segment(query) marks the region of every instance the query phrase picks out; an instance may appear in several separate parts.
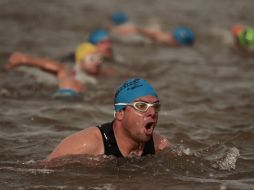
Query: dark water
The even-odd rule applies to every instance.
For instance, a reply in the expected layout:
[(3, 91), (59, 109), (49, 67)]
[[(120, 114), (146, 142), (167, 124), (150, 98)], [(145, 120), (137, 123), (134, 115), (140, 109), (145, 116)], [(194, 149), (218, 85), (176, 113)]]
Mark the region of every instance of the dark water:
[[(0, 0), (0, 97), (0, 189), (150, 189), (254, 189), (254, 76), (254, 56), (250, 53), (243, 53), (227, 44), (220, 33), (213, 31), (228, 31), (229, 27), (236, 23), (254, 25), (254, 0), (238, 0), (211, 1), (197, 0), (189, 1), (145, 0), (133, 1), (101, 0), (77, 0), (73, 1), (63, 0)], [(197, 42), (194, 47), (172, 48), (157, 45), (139, 46), (114, 43), (115, 56), (121, 56), (122, 62), (110, 64), (120, 70), (119, 74), (111, 78), (99, 78), (98, 86), (89, 88), (88, 92), (78, 100), (55, 100), (51, 96), (57, 86), (39, 81), (32, 76), (20, 71), (6, 72), (3, 67), (9, 54), (13, 51), (21, 51), (35, 55), (59, 59), (72, 52), (76, 45), (85, 40), (89, 31), (104, 24), (112, 12), (120, 9), (126, 11), (135, 22), (142, 24), (154, 17), (159, 19), (164, 29), (171, 29), (179, 25), (191, 26), (197, 34)], [(126, 77), (136, 75), (145, 77), (154, 85), (158, 92), (163, 105), (157, 130), (169, 139), (173, 145), (172, 149), (164, 151), (159, 155), (142, 158), (115, 159), (100, 157), (89, 157), (67, 158), (53, 167), (40, 166), (36, 161), (44, 159), (65, 136), (94, 124), (98, 124), (112, 120), (113, 91)]]

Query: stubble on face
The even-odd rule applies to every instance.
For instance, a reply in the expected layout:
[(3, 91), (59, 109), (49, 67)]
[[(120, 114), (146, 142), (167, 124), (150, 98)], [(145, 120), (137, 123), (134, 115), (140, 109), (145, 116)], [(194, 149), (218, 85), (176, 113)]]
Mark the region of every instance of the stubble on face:
[[(129, 121), (128, 130), (131, 137), (132, 138), (137, 142), (144, 143), (148, 141), (152, 138), (153, 131), (155, 127), (156, 123), (157, 122), (151, 121), (152, 120), (146, 118), (144, 114), (146, 113), (141, 113), (135, 110), (130, 110), (131, 114), (129, 118), (128, 117)], [(132, 109), (134, 108), (129, 108)], [(135, 122), (132, 121), (134, 120)]]

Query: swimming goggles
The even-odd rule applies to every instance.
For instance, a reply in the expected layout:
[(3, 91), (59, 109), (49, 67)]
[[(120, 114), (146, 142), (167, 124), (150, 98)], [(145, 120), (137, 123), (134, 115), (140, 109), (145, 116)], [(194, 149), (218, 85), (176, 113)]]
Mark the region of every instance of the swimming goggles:
[(84, 61), (87, 63), (102, 62), (103, 62), (103, 57), (101, 55), (97, 54), (90, 54), (86, 56), (85, 55)]
[(143, 113), (147, 111), (150, 107), (154, 107), (155, 112), (158, 113), (160, 110), (161, 104), (158, 102), (153, 103), (141, 102), (134, 102), (132, 103), (119, 103), (115, 104), (115, 106), (119, 105), (120, 106), (131, 106), (136, 110)]

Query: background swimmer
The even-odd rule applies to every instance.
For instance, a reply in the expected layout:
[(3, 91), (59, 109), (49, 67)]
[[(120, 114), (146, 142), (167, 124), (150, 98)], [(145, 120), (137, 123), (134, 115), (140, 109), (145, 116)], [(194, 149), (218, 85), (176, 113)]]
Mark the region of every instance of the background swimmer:
[(234, 39), (236, 45), (241, 48), (248, 50), (254, 50), (254, 27), (247, 26), (241, 25), (234, 25), (231, 29), (231, 33)]
[[(87, 42), (93, 44), (98, 50), (98, 51), (102, 56), (104, 60), (111, 60), (113, 59), (113, 55), (112, 44), (109, 34), (107, 30), (100, 28), (98, 28), (92, 31), (91, 31), (87, 37)], [(70, 54), (65, 56), (61, 58), (61, 60), (66, 61), (73, 61), (75, 58), (75, 53), (70, 53)]]
[(193, 45), (195, 41), (195, 35), (193, 31), (188, 27), (178, 27), (172, 32), (166, 32), (161, 30), (157, 30), (146, 28), (140, 28), (138, 29), (139, 33), (153, 40), (153, 41), (158, 43), (172, 46)]
[(102, 55), (104, 59), (111, 60), (113, 58), (112, 45), (111, 41), (109, 37), (109, 33), (104, 29), (99, 28), (91, 32), (88, 37), (88, 42), (89, 42), (94, 45), (95, 45), (98, 50), (98, 52)]
[(146, 27), (137, 26), (137, 25), (130, 21), (127, 14), (123, 12), (117, 12), (113, 14), (112, 13), (111, 19), (112, 25), (111, 23), (110, 32), (111, 36), (113, 40), (116, 40), (124, 42), (137, 42), (150, 43), (154, 42), (171, 45), (171, 46), (182, 45), (191, 45), (194, 43), (195, 39), (195, 35), (193, 31), (189, 28), (187, 27), (179, 27), (175, 29), (172, 33), (170, 32), (166, 32), (162, 31), (158, 20), (154, 18), (152, 18)]
[(44, 70), (48, 72), (52, 73), (57, 76), (59, 89), (55, 95), (66, 96), (64, 95), (71, 96), (76, 95), (79, 93), (86, 91), (87, 87), (86, 85), (90, 83), (94, 85), (98, 82), (95, 77), (103, 73), (101, 68), (102, 56), (99, 52), (95, 46), (89, 43), (84, 43), (77, 47), (75, 54), (76, 61), (74, 67), (75, 68), (70, 69), (65, 65), (59, 62), (52, 60), (41, 58), (33, 57), (33, 56), (17, 52), (11, 54), (8, 61), (9, 61), (5, 68), (9, 70), (23, 65), (36, 67)]
[(132, 21), (130, 20), (128, 15), (124, 12), (123, 11), (120, 11), (113, 13), (110, 18), (110, 22), (109, 22), (108, 26), (110, 33), (110, 37), (114, 42), (118, 42), (126, 44), (150, 44), (152, 41), (148, 38), (140, 34), (138, 30), (138, 26)]

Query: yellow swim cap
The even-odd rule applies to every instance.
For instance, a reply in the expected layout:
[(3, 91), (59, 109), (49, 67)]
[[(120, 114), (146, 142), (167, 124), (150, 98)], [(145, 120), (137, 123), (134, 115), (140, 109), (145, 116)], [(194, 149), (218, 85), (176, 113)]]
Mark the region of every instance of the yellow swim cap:
[(76, 63), (82, 60), (83, 59), (89, 54), (93, 53), (97, 51), (96, 48), (96, 46), (95, 46), (90, 43), (85, 42), (85, 43), (80, 44), (77, 48), (75, 53), (75, 57)]

